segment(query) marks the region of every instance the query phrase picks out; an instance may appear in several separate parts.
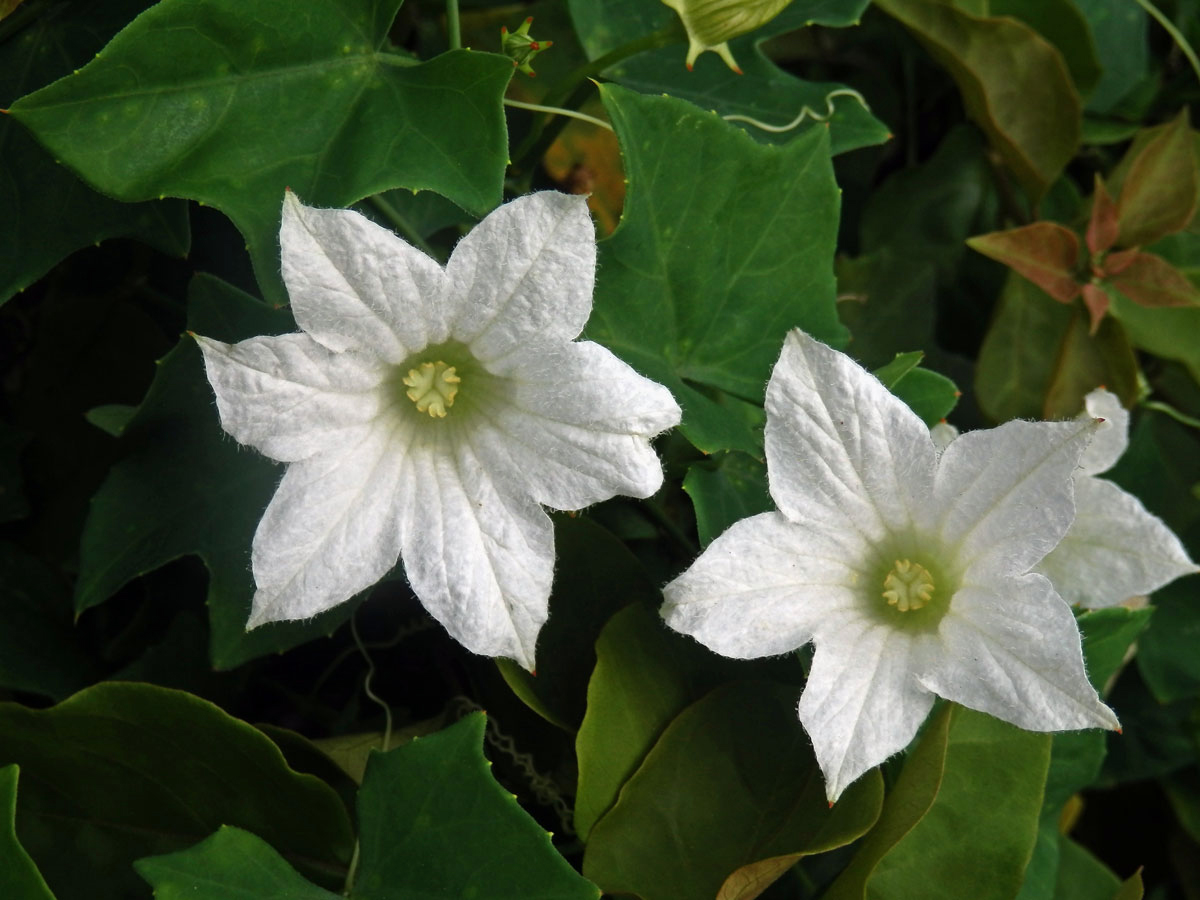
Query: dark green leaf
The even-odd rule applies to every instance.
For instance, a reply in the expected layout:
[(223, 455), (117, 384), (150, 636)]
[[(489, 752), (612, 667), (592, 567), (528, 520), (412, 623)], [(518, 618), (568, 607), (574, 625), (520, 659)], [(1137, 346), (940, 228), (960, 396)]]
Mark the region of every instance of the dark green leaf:
[(1132, 405), (1138, 395), (1138, 370), (1137, 361), (1125, 330), (1120, 323), (1107, 316), (1101, 320), (1094, 334), (1090, 333), (1089, 316), (1076, 305), (1069, 326), (1058, 349), (1050, 381), (1047, 386), (1040, 417), (1053, 420), (1072, 417), (1083, 410), (1085, 396), (1101, 384), (1117, 395), (1125, 405)]
[(500, 202), (506, 155), (506, 135), (501, 98), (512, 72), (511, 61), (499, 55), (454, 51), (420, 65), (383, 48), (399, 0), (325, 0), (281, 5), (271, 0), (165, 0), (141, 15), (82, 70), (14, 104), (11, 110), (52, 152), (96, 187), (122, 200), (145, 200), (170, 195), (196, 199), (225, 212), (245, 235), (263, 291), (275, 303), (285, 299), (279, 278), (277, 233), (285, 187), (313, 206), (344, 207), (372, 193), (398, 187), (435, 190), (472, 212), (482, 214)]
[(1029, 733), (982, 713), (948, 704), (930, 723), (906, 762), (899, 782), (889, 796), (878, 826), (870, 832), (858, 854), (827, 896), (828, 900), (871, 897), (1011, 898), (1016, 894), (1036, 842), (1043, 787), (1050, 758), (1050, 735)]
[(136, 871), (153, 887), (156, 900), (335, 900), (341, 896), (319, 888), (304, 879), (269, 844), (250, 832), (223, 825), (214, 835), (189, 849), (170, 854), (140, 859), (135, 864)]
[[(186, 205), (175, 200), (132, 204), (121, 203), (95, 192), (41, 148), (11, 116), (0, 116), (0, 239), (0, 304), (33, 282), (70, 253), (107, 238), (130, 235), (168, 253), (181, 257), (188, 250), (189, 234)], [(120, 27), (149, 5), (148, 0), (91, 0), (69, 4), (57, 4), (42, 10), (25, 27), (0, 46), (0, 106), (7, 106), (18, 98), (67, 74), (90, 59)]]
[(17, 546), (5, 541), (0, 541), (0, 637), (0, 686), (35, 693), (58, 700), (67, 697), (99, 676), (96, 666), (84, 651), (71, 622), (69, 588), (53, 569)]
[(847, 351), (866, 368), (877, 368), (909, 348), (932, 346), (936, 305), (936, 270), (934, 262), (915, 258), (890, 249), (886, 247), (855, 259), (838, 258), (837, 267), (840, 318), (852, 334)]
[(21, 519), (28, 514), (29, 509), (23, 483), (24, 479), (21, 464), (21, 454), (32, 436), (4, 422), (0, 422), (0, 523)]
[[(866, 107), (851, 96), (834, 94), (842, 84), (806, 82), (777, 67), (763, 52), (762, 43), (772, 36), (813, 24), (840, 27), (857, 24), (867, 0), (795, 0), (785, 11), (759, 29), (730, 41), (730, 48), (743, 73), (734, 73), (713, 52), (700, 55), (692, 72), (685, 67), (686, 41), (642, 53), (621, 61), (605, 70), (605, 76), (646, 95), (671, 95), (722, 115), (744, 116), (777, 128), (793, 122), (806, 107), (810, 111), (794, 129), (774, 132), (739, 122), (757, 141), (785, 143), (810, 130), (830, 130), (830, 145), (834, 154), (884, 142), (891, 137), (886, 126), (873, 117)], [(570, 0), (571, 17), (590, 58), (596, 59), (620, 46), (678, 22), (676, 14), (665, 6), (634, 0)]]
[(1164, 703), (1200, 696), (1200, 655), (1195, 651), (1200, 645), (1200, 606), (1197, 602), (1198, 578), (1190, 577), (1173, 583), (1154, 594), (1154, 614), (1149, 627), (1139, 641), (1138, 668), (1156, 698)]
[(123, 432), (136, 413), (137, 407), (124, 404), (110, 404), (92, 408), (87, 412), (86, 417), (89, 422), (111, 436), (119, 437)]
[(991, 16), (1013, 16), (1033, 28), (1054, 45), (1064, 58), (1078, 92), (1085, 97), (1091, 93), (1108, 64), (1107, 58), (1102, 68), (1088, 22), (1073, 0), (988, 0), (988, 11)]
[(535, 676), (511, 660), (497, 659), (502, 675), (515, 692), (540, 715), (568, 730), (576, 730), (584, 717), (588, 681), (595, 663), (595, 642), (606, 622), (620, 608), (635, 601), (654, 606), (661, 601), (659, 591), (635, 557), (607, 531), (586, 519), (561, 517), (556, 521), (556, 574), (550, 604), (550, 617), (538, 636), (538, 670)]
[(1144, 10), (1135, 3), (1127, 3), (1122, 0), (1073, 0), (1088, 21), (1103, 68), (1100, 78), (1087, 102), (1087, 110), (1098, 113), (1109, 113), (1140, 82), (1148, 75), (1149, 51), (1147, 36), (1149, 20)]
[(686, 707), (718, 684), (748, 675), (747, 664), (718, 657), (694, 641), (670, 631), (655, 612), (640, 604), (626, 608), (609, 620), (596, 645), (597, 662), (589, 685), (587, 712), (576, 739), (579, 774), (574, 827), (585, 840), (594, 825), (616, 801), (618, 793), (673, 719)]
[(140, 684), (104, 682), (48, 710), (31, 710), (12, 703), (0, 706), (0, 759), (19, 763), (23, 772), (17, 823), (24, 843), (61, 900), (95, 898), (97, 883), (110, 895), (136, 895), (139, 883), (129, 863), (146, 855), (176, 851), (208, 836), (222, 824), (232, 824), (260, 835), (307, 875), (337, 886), (354, 844), (349, 819), (336, 793), (314, 777), (293, 773), (268, 737), (209, 703), (182, 692)]
[(691, 466), (683, 482), (683, 489), (691, 498), (695, 511), (697, 527), (701, 545), (705, 546), (736, 521), (774, 508), (767, 486), (767, 476), (765, 463), (746, 454), (734, 451), (723, 455), (713, 463), (706, 461)]
[(843, 846), (866, 832), (877, 819), (883, 798), (882, 777), (874, 770), (854, 785), (833, 805), (827, 804), (823, 779), (795, 711), (798, 689), (766, 682), (739, 682), (719, 687), (675, 717), (621, 793), (617, 805), (590, 831), (583, 871), (607, 892), (633, 893), (647, 900), (680, 900), (753, 897), (801, 857)]
[[(189, 553), (201, 556), (210, 572), (208, 602), (212, 634), (211, 658), (217, 668), (231, 668), (262, 654), (280, 651), (332, 631), (352, 613), (348, 603), (306, 622), (269, 624), (248, 633), (244, 630), (254, 589), (249, 564), (251, 540), (258, 522), (279, 480), (277, 464), (239, 446), (221, 430), (198, 348), (187, 336), (161, 363), (155, 382), (121, 440), (126, 452), (95, 496), (82, 539), (80, 573), (76, 588), (76, 608), (79, 612), (104, 601), (133, 578)], [(226, 341), (289, 331), (295, 328), (287, 311), (277, 311), (215, 279), (200, 276), (193, 282), (189, 325), (197, 332)]]
[(1056, 889), (1054, 895), (1055, 900), (1114, 900), (1120, 885), (1119, 879), (1088, 850), (1064, 835), (1059, 836), (1059, 862)]
[(14, 900), (56, 900), (35, 864), (23, 847), (16, 832), (17, 791), (19, 767), (14, 764), (0, 768), (0, 896)]
[(359, 797), (361, 859), (352, 894), (354, 900), (382, 900), (400, 897), (470, 897), (479, 900), (573, 900), (597, 900), (599, 891), (577, 874), (552, 846), (549, 836), (492, 777), (482, 749), (486, 717), (477, 712), (449, 728), (386, 753), (371, 755)]
[(1034, 199), (1040, 198), (1075, 153), (1080, 135), (1081, 103), (1060, 53), (1028, 26), (1011, 18), (975, 16), (939, 0), (877, 0), (877, 6), (904, 23), (955, 79), (967, 109)]
[(699, 392), (686, 390), (685, 381), (699, 382), (757, 403), (788, 329), (799, 326), (820, 339), (841, 345), (846, 335), (837, 319), (832, 264), (839, 199), (824, 129), (812, 130), (784, 146), (759, 145), (729, 124), (671, 97), (644, 97), (611, 85), (601, 91), (621, 142), (629, 188), (622, 223), (611, 238), (601, 242), (595, 310), (587, 331), (635, 366), (673, 389), (685, 411), (683, 432), (704, 452), (737, 447), (753, 452), (754, 432), (743, 427), (744, 441), (720, 432), (730, 419), (709, 405), (691, 403)]

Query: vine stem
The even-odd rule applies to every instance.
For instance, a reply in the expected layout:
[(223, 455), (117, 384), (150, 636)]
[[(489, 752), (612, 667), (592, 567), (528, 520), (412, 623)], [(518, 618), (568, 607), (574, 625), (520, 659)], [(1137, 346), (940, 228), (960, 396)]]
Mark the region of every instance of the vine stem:
[(1171, 21), (1156, 7), (1148, 0), (1134, 0), (1140, 6), (1166, 30), (1186, 57), (1198, 80), (1200, 80), (1200, 61), (1187, 39)]
[(573, 118), (593, 124), (611, 131), (615, 130), (610, 124), (602, 119), (574, 110), (531, 103), (504, 98), (504, 105), (537, 112), (543, 112)]
[(449, 46), (452, 50), (461, 48), (461, 33), (458, 0), (446, 0), (447, 31)]

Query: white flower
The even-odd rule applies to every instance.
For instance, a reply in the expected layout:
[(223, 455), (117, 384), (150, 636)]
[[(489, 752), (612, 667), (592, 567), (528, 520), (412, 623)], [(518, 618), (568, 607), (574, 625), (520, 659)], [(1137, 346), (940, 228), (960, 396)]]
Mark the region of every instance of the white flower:
[(1148, 594), (1183, 575), (1199, 571), (1174, 533), (1134, 496), (1106, 480), (1095, 477), (1111, 468), (1127, 448), (1129, 415), (1115, 395), (1101, 387), (1085, 397), (1085, 409), (1080, 418), (1101, 418), (1105, 420), (1074, 475), (1076, 520), (1061, 542), (1034, 570), (1047, 576), (1067, 602), (1094, 609), (1122, 604), (1134, 596)]
[(1014, 423), (957, 437), (940, 455), (921, 420), (855, 362), (795, 330), (788, 337), (767, 389), (766, 449), (770, 492), (779, 509), (738, 522), (711, 544), (691, 568), (665, 588), (667, 624), (726, 656), (748, 658), (787, 653), (812, 640), (816, 649), (798, 713), (813, 743), (831, 802), (862, 773), (908, 745), (938, 695), (1037, 732), (1119, 725), (1085, 677), (1080, 637), (1072, 612), (1045, 577), (1029, 572), (1064, 535), (1073, 518), (1072, 473), (1096, 426), (1090, 423)]
[(289, 466), (253, 537), (252, 566), (257, 587), (248, 629), (270, 621), (307, 618), (341, 603), (376, 582), (401, 558), (413, 592), (454, 637), (475, 653), (510, 657), (532, 669), (538, 632), (547, 615), (554, 557), (552, 524), (540, 505), (574, 510), (621, 493), (645, 498), (659, 489), (663, 471), (648, 439), (680, 421), (680, 409), (666, 388), (648, 380), (596, 343), (576, 340), (591, 312), (595, 261), (594, 230), (583, 198), (548, 192), (522, 197), (497, 209), (458, 244), (446, 268), (353, 211), (309, 209), (288, 192), (284, 201), (281, 234), (282, 272), (301, 333), (249, 339), (232, 346), (198, 336), (224, 428), (238, 440)]

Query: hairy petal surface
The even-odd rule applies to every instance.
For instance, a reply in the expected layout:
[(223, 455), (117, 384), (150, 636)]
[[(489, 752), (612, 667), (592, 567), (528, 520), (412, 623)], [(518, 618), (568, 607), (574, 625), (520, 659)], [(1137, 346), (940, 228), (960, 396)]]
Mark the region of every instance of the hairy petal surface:
[(1085, 399), (1085, 409), (1079, 418), (1084, 419), (1103, 420), (1080, 460), (1079, 467), (1085, 474), (1095, 475), (1106, 471), (1116, 464), (1128, 445), (1129, 412), (1122, 406), (1118, 397), (1105, 389), (1101, 388), (1089, 393)]
[(1035, 573), (1011, 578), (999, 578), (990, 584), (967, 584), (956, 593), (937, 633), (943, 647), (919, 679), (924, 687), (942, 696), (1032, 731), (1055, 731), (1095, 727), (1118, 729), (1117, 717), (1102, 701), (1086, 677), (1077, 624), (1069, 608), (1046, 578)]
[(554, 558), (553, 527), (546, 513), (530, 498), (514, 493), (490, 471), (491, 460), (480, 457), (466, 440), (441, 429), (433, 440), (419, 442), (409, 454), (405, 468), (402, 534), (404, 568), (411, 586), (428, 611), (466, 648), (481, 655), (510, 657), (532, 671), (537, 633), (547, 617)]
[(969, 574), (972, 569), (1001, 576), (1023, 574), (1044, 557), (1063, 538), (1074, 517), (1072, 474), (1096, 427), (1090, 420), (1071, 422), (1008, 422), (994, 429), (969, 432), (951, 442), (940, 458), (932, 506), (941, 513), (940, 538), (946, 548), (956, 548), (959, 571)]
[(845, 548), (822, 534), (794, 524), (779, 512), (767, 512), (737, 522), (715, 540), (689, 569), (665, 587), (662, 614), (669, 627), (692, 636), (718, 654), (736, 658), (755, 658), (791, 652), (809, 641), (821, 624), (840, 610), (858, 607), (854, 584), (862, 577), (848, 562)]
[(936, 451), (925, 424), (901, 401), (889, 392), (879, 381), (847, 357), (795, 329), (788, 336), (769, 383), (766, 396), (767, 422), (765, 435), (770, 493), (781, 511), (796, 523), (840, 535), (856, 533), (873, 543), (882, 540), (889, 532), (910, 531), (919, 517), (919, 508), (932, 489)]
[(661, 463), (650, 445), (650, 438), (680, 421), (681, 411), (668, 389), (642, 376), (602, 346), (588, 342), (574, 342), (531, 354), (502, 384), (503, 392), (479, 412), (489, 420), (470, 436), (479, 453), (505, 467), (506, 478), (539, 501), (556, 509), (577, 509), (619, 494), (645, 498), (658, 490), (663, 480)]
[(364, 431), (355, 442), (289, 466), (255, 533), (252, 552), (252, 567), (257, 588), (247, 629), (272, 621), (308, 618), (343, 602), (376, 582), (394, 566), (402, 546), (403, 508), (412, 501), (398, 490), (404, 468), (406, 435), (396, 422), (389, 420)]
[(827, 798), (832, 802), (861, 775), (908, 745), (933, 705), (934, 695), (918, 681), (917, 675), (924, 667), (932, 636), (892, 628), (867, 613), (846, 613), (826, 621), (816, 636), (816, 648), (811, 670), (799, 704), (799, 716), (812, 742), (815, 755), (825, 777)]
[(349, 352), (335, 355), (303, 333), (254, 338), (231, 345), (199, 336), (195, 337), (204, 357), (207, 376), (215, 394), (222, 427), (240, 443), (251, 445), (269, 457), (284, 462), (299, 461), (357, 439), (358, 430), (372, 422), (392, 401), (380, 387), (388, 370), (370, 355)]
[(446, 312), (442, 295), (446, 287), (446, 275), (437, 262), (387, 230), (352, 210), (310, 208), (301, 204), (290, 191), (285, 196), (280, 236), (283, 276), (298, 325), (326, 348), (336, 352), (357, 348), (370, 351), (386, 362), (398, 364), (414, 351), (447, 338)]
[(1139, 499), (1108, 481), (1077, 474), (1075, 487), (1076, 519), (1064, 539), (1035, 569), (1046, 576), (1069, 604), (1097, 608), (1118, 605), (1135, 596), (1149, 593), (1181, 576), (1199, 571), (1174, 533), (1157, 517), (1148, 512)]
[(568, 342), (580, 334), (592, 310), (596, 252), (594, 227), (584, 197), (548, 191), (517, 198), (491, 213), (456, 245), (446, 270), (449, 281), (446, 296), (451, 336), (467, 344), (474, 356), (494, 370), (504, 357), (532, 346)]

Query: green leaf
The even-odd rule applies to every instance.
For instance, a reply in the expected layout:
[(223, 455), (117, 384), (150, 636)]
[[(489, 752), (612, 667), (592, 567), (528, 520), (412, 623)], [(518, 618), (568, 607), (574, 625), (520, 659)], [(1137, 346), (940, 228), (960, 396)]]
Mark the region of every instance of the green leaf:
[(584, 859), (584, 873), (608, 893), (633, 893), (646, 900), (679, 900), (753, 897), (803, 856), (843, 846), (866, 832), (877, 819), (883, 799), (883, 780), (876, 769), (859, 781), (834, 805), (827, 804), (823, 780), (808, 739), (796, 718), (797, 688), (764, 682), (738, 682), (718, 688), (676, 716), (623, 790), (615, 807), (591, 830)]
[(1089, 678), (1098, 691), (1103, 691), (1110, 680), (1115, 677), (1125, 663), (1129, 647), (1144, 633), (1158, 607), (1146, 607), (1139, 609), (1129, 609), (1122, 607), (1083, 611), (1076, 616), (1083, 638), (1083, 649)]
[(715, 656), (696, 642), (670, 631), (652, 609), (637, 603), (613, 616), (596, 642), (596, 665), (589, 685), (587, 711), (576, 740), (579, 775), (575, 809), (575, 829), (585, 841), (593, 827), (615, 801), (619, 792), (669, 724), (683, 709), (718, 684), (749, 675), (746, 663)]
[(1059, 861), (1057, 881), (1054, 896), (1055, 900), (1113, 900), (1121, 886), (1118, 878), (1088, 850), (1064, 835), (1059, 835)]
[(87, 421), (112, 437), (119, 437), (123, 432), (136, 413), (136, 407), (124, 404), (107, 404), (90, 409), (86, 414)]
[(1134, 345), (1158, 356), (1179, 361), (1188, 367), (1194, 379), (1200, 381), (1200, 308), (1190, 306), (1149, 308), (1137, 304), (1119, 292), (1109, 291), (1111, 314), (1121, 322)]
[(486, 718), (477, 712), (449, 728), (386, 753), (371, 754), (359, 796), (361, 860), (351, 896), (357, 900), (381, 900), (399, 897), (470, 897), (479, 900), (508, 900), (519, 897), (534, 900), (598, 900), (597, 888), (578, 875), (553, 847), (549, 836), (492, 777), (482, 747)]
[(155, 900), (295, 900), (335, 900), (341, 896), (319, 888), (304, 879), (269, 844), (250, 832), (234, 827), (222, 826), (214, 835), (189, 849), (170, 854), (141, 859), (133, 863), (137, 871), (153, 888)]
[(511, 660), (496, 659), (502, 675), (518, 696), (540, 715), (570, 731), (576, 730), (584, 717), (588, 684), (595, 662), (595, 642), (608, 619), (623, 606), (637, 601), (654, 606), (662, 601), (657, 587), (631, 552), (609, 532), (587, 519), (562, 517), (555, 520), (556, 575), (550, 600), (550, 616), (538, 636), (538, 668), (536, 676)]
[(1189, 125), (1187, 110), (1185, 106), (1171, 123), (1155, 131), (1154, 136), (1140, 146), (1132, 147), (1117, 202), (1120, 225), (1119, 246), (1130, 247), (1146, 245), (1163, 236), (1183, 229), (1192, 218), (1197, 208), (1197, 192), (1200, 188), (1200, 170), (1197, 163), (1193, 133)]
[(0, 687), (31, 692), (58, 700), (68, 696), (99, 677), (99, 669), (84, 650), (78, 634), (72, 627), (69, 588), (54, 570), (26, 551), (7, 541), (0, 541), (0, 583), (3, 587), (3, 599), (0, 603)]
[(966, 242), (972, 249), (1008, 266), (1037, 285), (1057, 301), (1068, 302), (1079, 294), (1080, 286), (1076, 272), (1080, 261), (1080, 242), (1075, 232), (1054, 222), (1036, 222), (1019, 228), (972, 237)]
[[(835, 155), (866, 146), (881, 144), (890, 138), (889, 129), (852, 96), (833, 94), (846, 88), (841, 84), (806, 82), (776, 66), (763, 52), (762, 44), (771, 37), (813, 24), (835, 27), (855, 26), (868, 0), (796, 0), (782, 13), (758, 29), (728, 43), (743, 73), (732, 72), (713, 52), (700, 55), (692, 72), (685, 67), (686, 48), (682, 28), (677, 29), (681, 42), (626, 58), (605, 70), (606, 77), (646, 95), (671, 95), (722, 115), (741, 115), (777, 128), (792, 123), (806, 107), (810, 111), (794, 129), (775, 132), (746, 123), (737, 123), (758, 141), (783, 144), (811, 130), (829, 130), (831, 150)], [(664, 5), (636, 0), (569, 0), (571, 16), (589, 57), (594, 60), (624, 44), (679, 23), (675, 13)]]
[[(184, 256), (190, 243), (186, 204), (173, 200), (131, 204), (121, 203), (92, 190), (36, 143), (12, 116), (0, 116), (0, 234), (0, 304), (28, 286), (73, 251), (112, 237), (133, 236), (171, 255)], [(0, 106), (8, 106), (21, 96), (63, 77), (92, 57), (116, 31), (148, 5), (148, 0), (92, 0), (44, 8), (21, 30), (0, 45)]]
[(886, 247), (855, 259), (838, 258), (837, 267), (840, 318), (852, 333), (847, 352), (867, 368), (877, 368), (908, 348), (933, 346), (936, 303), (936, 268), (933, 262), (914, 258)]
[(992, 324), (981, 347), (976, 373), (975, 389), (980, 407), (991, 420), (1001, 422), (1016, 418), (1041, 419), (1046, 394), (1050, 387), (1061, 345), (1073, 320), (1072, 309), (1056, 302), (1035, 285), (1015, 273), (1010, 273), (996, 307)]
[[(208, 605), (212, 632), (211, 659), (216, 668), (231, 668), (263, 654), (281, 651), (332, 631), (352, 613), (353, 604), (345, 604), (306, 622), (271, 624), (245, 632), (254, 587), (249, 564), (252, 535), (278, 481), (278, 465), (239, 446), (221, 430), (198, 348), (188, 336), (160, 362), (155, 382), (120, 440), (126, 451), (95, 496), (83, 535), (75, 602), (78, 613), (106, 600), (128, 581), (184, 555), (198, 554), (209, 569)], [(189, 326), (197, 332), (225, 341), (295, 330), (289, 312), (274, 310), (212, 277), (200, 276), (192, 284)]]
[(1094, 38), (1098, 55), (1103, 61), (1103, 71), (1085, 106), (1090, 112), (1110, 113), (1130, 91), (1148, 75), (1150, 57), (1147, 37), (1149, 20), (1144, 10), (1135, 3), (1128, 3), (1123, 0), (1073, 0), (1087, 20)]
[(1139, 643), (1137, 666), (1158, 702), (1167, 703), (1200, 696), (1200, 655), (1195, 652), (1200, 643), (1200, 609), (1196, 603), (1197, 577), (1190, 577), (1175, 582), (1157, 592), (1154, 598), (1154, 617)]
[(774, 504), (768, 492), (766, 467), (762, 461), (741, 452), (729, 452), (714, 460), (690, 465), (682, 487), (692, 500), (701, 545), (706, 546), (728, 527), (741, 519), (773, 509)]
[(419, 65), (384, 48), (399, 0), (325, 0), (281, 5), (271, 0), (165, 0), (143, 13), (82, 70), (12, 105), (12, 114), (61, 160), (102, 191), (124, 200), (144, 200), (169, 195), (195, 199), (227, 213), (245, 237), (265, 296), (277, 303), (285, 298), (279, 277), (277, 232), (285, 186), (311, 205), (342, 208), (372, 193), (398, 187), (435, 190), (471, 212), (482, 214), (500, 202), (506, 155), (506, 132), (501, 99), (512, 72), (511, 61), (501, 55), (453, 51)]
[(1042, 196), (1076, 152), (1081, 126), (1081, 104), (1065, 63), (1058, 50), (1025, 24), (1007, 17), (990, 18), (973, 15), (937, 0), (877, 0), (878, 6), (906, 26), (956, 81), (969, 115), (986, 132), (992, 144), (1035, 200)]
[(959, 392), (951, 380), (937, 373), (917, 367), (924, 355), (922, 351), (911, 351), (907, 353), (898, 354), (894, 360), (874, 373), (889, 390), (903, 401), (930, 427), (944, 419), (957, 403)]
[(976, 711), (948, 704), (925, 727), (924, 733), (906, 760), (901, 776), (886, 802), (879, 822), (865, 839), (857, 855), (826, 895), (827, 900), (873, 897), (1011, 898), (1016, 894), (1036, 842), (1043, 787), (1050, 759), (1050, 735), (1029, 733)]
[(1094, 335), (1089, 333), (1088, 316), (1077, 305), (1073, 310), (1071, 322), (1059, 347), (1041, 411), (1041, 418), (1060, 419), (1073, 417), (1083, 410), (1085, 396), (1098, 386), (1104, 385), (1121, 399), (1123, 404), (1131, 406), (1138, 396), (1138, 370), (1137, 361), (1127, 335), (1120, 323), (1107, 316), (1101, 320)]
[(0, 768), (0, 858), (0, 896), (17, 900), (56, 900), (34, 862), (22, 845), (16, 831), (17, 793), (19, 766), (12, 764)]
[(1085, 97), (1091, 93), (1109, 63), (1108, 59), (1101, 65), (1088, 22), (1073, 0), (988, 0), (987, 9), (990, 16), (1013, 16), (1033, 28), (1054, 45), (1062, 55), (1078, 92)]
[(601, 242), (595, 309), (587, 332), (640, 370), (674, 390), (685, 411), (682, 431), (702, 451), (738, 448), (753, 453), (756, 437), (747, 425), (736, 436), (725, 432), (730, 416), (691, 400), (702, 395), (685, 384), (693, 381), (761, 404), (763, 389), (788, 329), (796, 326), (829, 343), (844, 345), (846, 332), (837, 320), (832, 265), (837, 229), (838, 190), (833, 177), (826, 130), (814, 129), (783, 146), (758, 145), (736, 128), (680, 100), (668, 97), (644, 97), (615, 86), (604, 86), (602, 94), (621, 143), (629, 189), (622, 222), (611, 238)]
[(92, 687), (50, 709), (34, 710), (10, 703), (0, 705), (0, 758), (20, 764), (23, 775), (17, 822), (24, 843), (61, 900), (95, 897), (98, 882), (109, 895), (138, 896), (139, 883), (129, 863), (146, 855), (175, 851), (206, 837), (223, 824), (235, 825), (260, 835), (307, 875), (337, 887), (354, 845), (349, 818), (338, 796), (317, 778), (292, 772), (268, 737), (209, 703), (182, 692), (141, 684), (108, 682)]

